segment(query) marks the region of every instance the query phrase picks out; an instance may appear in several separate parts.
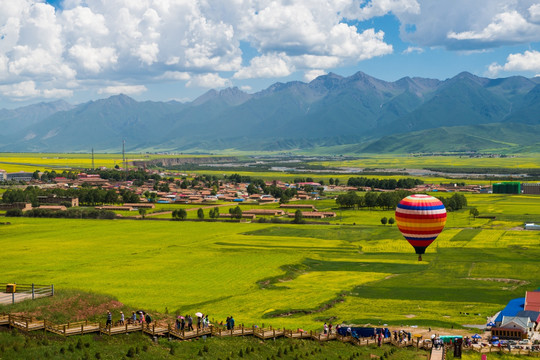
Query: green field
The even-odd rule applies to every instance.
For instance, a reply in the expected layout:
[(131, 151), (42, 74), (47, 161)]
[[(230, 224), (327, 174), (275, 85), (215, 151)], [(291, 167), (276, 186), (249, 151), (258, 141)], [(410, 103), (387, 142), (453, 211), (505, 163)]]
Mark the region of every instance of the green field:
[[(11, 225), (0, 226), (0, 240), (3, 281), (23, 283), (54, 283), (57, 289), (77, 289), (111, 295), (130, 306), (170, 313), (209, 313), (211, 318), (223, 319), (232, 313), (239, 323), (319, 329), (323, 321), (356, 323), (456, 327), (466, 324), (481, 324), (510, 300), (540, 286), (537, 261), (540, 254), (540, 232), (521, 230), (524, 219), (540, 222), (540, 197), (485, 195), (468, 195), (469, 205), (477, 207), (481, 214), (496, 214), (495, 220), (469, 218), (467, 209), (449, 214), (446, 228), (420, 262), (395, 226), (381, 226), (379, 220), (382, 216), (392, 216), (392, 211), (345, 210), (333, 221), (335, 225), (307, 225), (173, 221), (93, 220), (10, 218)], [(327, 200), (326, 207), (332, 208), (331, 201)]]

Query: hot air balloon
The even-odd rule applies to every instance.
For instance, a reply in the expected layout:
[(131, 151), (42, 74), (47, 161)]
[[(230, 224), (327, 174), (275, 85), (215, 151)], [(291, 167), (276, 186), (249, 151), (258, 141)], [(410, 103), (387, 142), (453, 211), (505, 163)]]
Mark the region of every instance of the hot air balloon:
[(417, 254), (419, 255), (418, 260), (421, 261), (426, 248), (434, 241), (443, 229), (447, 218), (446, 210), (442, 202), (436, 198), (428, 195), (420, 194), (413, 194), (401, 200), (396, 208), (395, 215), (397, 225), (402, 234), (409, 243), (414, 247)]

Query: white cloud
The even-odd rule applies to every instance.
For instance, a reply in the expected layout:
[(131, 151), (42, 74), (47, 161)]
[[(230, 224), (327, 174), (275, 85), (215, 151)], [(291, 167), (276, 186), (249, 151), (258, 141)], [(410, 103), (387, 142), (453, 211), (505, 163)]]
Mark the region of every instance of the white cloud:
[(118, 60), (118, 56), (114, 48), (108, 47), (95, 48), (87, 44), (77, 44), (70, 48), (68, 52), (71, 57), (84, 69), (94, 73), (98, 73), (114, 64), (116, 64)]
[(218, 74), (212, 73), (203, 74), (192, 76), (190, 80), (186, 84), (187, 87), (216, 88), (220, 88), (225, 87), (231, 85), (230, 80), (222, 78)]
[(534, 4), (530, 6), (528, 10), (530, 16), (530, 20), (533, 22), (540, 22), (540, 4)]
[(527, 39), (532, 40), (539, 39), (540, 26), (528, 22), (521, 14), (514, 10), (515, 11), (505, 12), (498, 14), (494, 17), (493, 21), (480, 31), (466, 31), (458, 33), (450, 31), (447, 38), (459, 40), (476, 40), (486, 42), (502, 42), (506, 41), (511, 42), (516, 38), (519, 38), (523, 41)]
[(0, 86), (0, 92), (4, 95), (11, 98), (23, 98), (32, 97), (40, 95), (40, 90), (36, 89), (34, 81), (24, 81), (22, 82), (8, 85), (4, 85)]
[(240, 90), (241, 90), (245, 92), (250, 92), (252, 91), (252, 87), (248, 85), (242, 85), (244, 86), (240, 86)]
[(382, 16), (391, 12), (395, 14), (409, 13), (416, 14), (420, 14), (420, 4), (415, 0), (372, 0), (368, 2), (360, 1), (354, 1), (352, 6), (347, 9), (345, 13), (348, 18), (352, 18), (360, 20), (366, 20), (378, 16)]
[(189, 73), (176, 71), (166, 71), (166, 72), (162, 74), (163, 75), (157, 77), (157, 79), (164, 79), (177, 80), (186, 81), (190, 79), (191, 77)]
[(511, 44), (520, 44), (535, 41), (540, 41), (540, 29), (536, 23), (537, 7), (529, 0), (477, 0), (473, 1), (467, 0), (440, 1), (424, 0), (418, 0), (421, 9), (418, 13), (410, 12), (396, 13), (401, 23), (400, 33), (403, 40), (419, 46), (442, 46), (452, 50), (470, 50), (490, 48)]
[(126, 95), (139, 94), (148, 90), (147, 89), (144, 85), (115, 85), (113, 86), (109, 86), (99, 89), (98, 92), (100, 94), (106, 94), (110, 95), (117, 94), (124, 94)]
[(337, 56), (354, 59), (358, 61), (393, 53), (392, 45), (386, 44), (383, 40), (384, 32), (380, 31), (376, 32), (372, 29), (368, 29), (359, 34), (356, 30), (356, 27), (341, 23), (335, 26), (330, 33), (329, 38), (331, 54)]
[[(141, 82), (168, 79), (187, 81), (186, 86), (223, 86), (231, 83), (225, 76), (238, 79), (263, 77), (268, 78), (288, 76), (296, 71), (308, 72), (315, 70), (354, 65), (360, 61), (391, 53), (393, 47), (385, 42), (383, 32), (364, 27), (360, 29), (344, 22), (349, 19), (360, 20), (389, 13), (400, 14), (416, 14), (419, 10), (418, 0), (262, 0), (201, 0), (140, 0), (136, 1), (84, 0), (63, 0), (61, 8), (57, 9), (42, 0), (0, 0), (0, 80), (7, 85), (33, 81), (37, 88), (65, 89), (69, 91), (26, 91), (37, 96), (67, 96), (70, 91), (83, 90), (109, 94), (118, 92), (117, 86), (107, 86), (113, 81), (141, 92)], [(243, 65), (241, 42), (249, 43), (258, 52), (247, 66)], [(531, 7), (531, 17), (535, 10)]]
[(37, 97), (52, 98), (60, 98), (69, 97), (73, 95), (73, 91), (66, 89), (49, 88), (41, 89), (36, 88), (36, 83), (33, 81), (23, 81), (23, 82), (0, 86), (0, 93), (5, 96), (13, 100), (25, 100), (29, 98)]
[(418, 47), (410, 46), (401, 53), (406, 54), (416, 53), (420, 54), (424, 52), (424, 49), (420, 47)]
[(46, 89), (42, 90), (42, 96), (45, 98), (64, 98), (73, 96), (73, 91), (68, 89)]
[(319, 69), (313, 69), (315, 70), (310, 70), (304, 73), (304, 80), (307, 82), (309, 82), (320, 76), (328, 74), (327, 73), (327, 72), (323, 70)]
[(526, 51), (522, 54), (520, 53), (512, 54), (508, 55), (505, 65), (500, 65), (496, 63), (492, 63), (488, 68), (488, 74), (491, 76), (496, 76), (502, 71), (519, 71), (540, 72), (540, 51)]
[(237, 79), (262, 78), (267, 78), (284, 77), (290, 75), (293, 70), (290, 60), (284, 53), (274, 53), (257, 57), (251, 59), (249, 66), (241, 69), (232, 76)]

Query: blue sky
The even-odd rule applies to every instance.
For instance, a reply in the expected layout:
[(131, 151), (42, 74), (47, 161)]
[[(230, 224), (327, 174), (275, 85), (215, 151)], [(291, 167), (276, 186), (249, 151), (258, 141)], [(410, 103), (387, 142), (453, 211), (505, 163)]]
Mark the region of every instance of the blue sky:
[(361, 71), (378, 78), (393, 82), (404, 76), (447, 79), (463, 71), (486, 77), (533, 76), (540, 74), (540, 0), (462, 0), (444, 1), (422, 0), (337, 0), (330, 2), (322, 0), (132, 0), (123, 2), (104, 0), (0, 0), (3, 11), (0, 15), (0, 108), (11, 108), (41, 101), (64, 100), (77, 103), (124, 93), (140, 100), (192, 100), (210, 89), (236, 86), (247, 92), (257, 92), (276, 82), (307, 81), (330, 72), (345, 76)]

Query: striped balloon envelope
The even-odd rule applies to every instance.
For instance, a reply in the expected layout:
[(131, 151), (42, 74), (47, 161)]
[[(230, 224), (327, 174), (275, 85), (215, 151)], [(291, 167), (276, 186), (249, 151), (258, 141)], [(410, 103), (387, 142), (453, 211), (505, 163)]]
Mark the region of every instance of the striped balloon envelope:
[(397, 225), (402, 234), (409, 243), (414, 247), (416, 252), (419, 256), (419, 261), (422, 260), (421, 255), (425, 253), (425, 249), (434, 241), (444, 228), (447, 216), (445, 207), (439, 199), (425, 194), (413, 194), (401, 200), (396, 208), (395, 215)]

